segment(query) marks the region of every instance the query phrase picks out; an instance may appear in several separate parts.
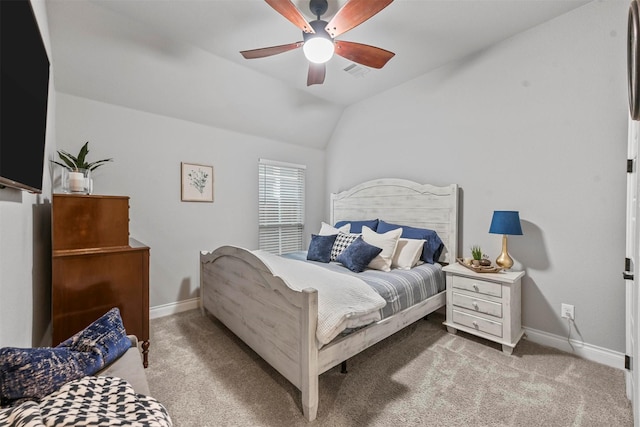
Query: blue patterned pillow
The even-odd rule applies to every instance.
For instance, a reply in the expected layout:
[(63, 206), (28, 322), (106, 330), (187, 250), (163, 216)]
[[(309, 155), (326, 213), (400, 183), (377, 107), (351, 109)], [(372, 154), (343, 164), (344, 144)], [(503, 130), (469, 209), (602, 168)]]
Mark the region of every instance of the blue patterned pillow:
[(98, 365), (95, 370), (88, 367), (85, 375), (91, 375), (110, 364), (131, 347), (131, 342), (127, 335), (121, 318), (119, 309), (116, 307), (110, 310), (104, 315), (86, 328), (58, 345), (57, 348), (68, 348), (73, 351), (82, 352), (89, 352), (99, 354)]
[[(20, 348), (7, 347), (0, 349), (0, 406), (4, 406), (21, 399), (39, 399), (56, 390), (66, 383), (84, 376), (79, 359), (68, 349), (46, 348), (20, 349)], [(80, 355), (84, 363), (91, 363), (91, 355)]]
[(377, 247), (365, 242), (361, 237), (359, 237), (351, 243), (345, 250), (340, 253), (336, 260), (337, 261), (342, 264), (350, 270), (357, 273), (362, 272), (373, 259), (382, 252), (382, 248)]
[(321, 262), (326, 263), (330, 262), (332, 248), (338, 234), (332, 235), (317, 235), (311, 234), (311, 240), (307, 254), (307, 260), (317, 261)]
[(122, 323), (119, 310), (114, 308), (89, 326), (55, 348), (18, 348), (8, 347), (0, 349), (0, 407), (22, 399), (39, 399), (49, 394), (68, 382), (81, 377), (94, 374), (128, 350), (131, 344)]

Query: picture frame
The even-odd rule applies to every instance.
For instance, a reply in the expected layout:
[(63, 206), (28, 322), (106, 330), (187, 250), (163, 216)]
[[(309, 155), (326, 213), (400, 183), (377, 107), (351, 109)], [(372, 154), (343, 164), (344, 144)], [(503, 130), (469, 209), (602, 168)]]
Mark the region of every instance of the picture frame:
[(214, 186), (213, 166), (193, 163), (181, 162), (181, 201), (198, 202), (213, 202), (214, 198)]

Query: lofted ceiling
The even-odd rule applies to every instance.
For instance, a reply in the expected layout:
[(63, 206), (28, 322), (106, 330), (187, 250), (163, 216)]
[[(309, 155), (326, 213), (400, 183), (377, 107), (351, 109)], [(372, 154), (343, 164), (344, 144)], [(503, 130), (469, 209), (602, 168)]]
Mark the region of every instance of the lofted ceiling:
[[(302, 41), (301, 31), (261, 0), (48, 0), (47, 7), (56, 90), (78, 96), (276, 140), (318, 148), (325, 146), (345, 107), (436, 69), (447, 63), (464, 57), (583, 5), (588, 0), (396, 0), (372, 18), (337, 38), (384, 48), (397, 54), (380, 70), (357, 66), (350, 73), (344, 70), (354, 63), (335, 55), (327, 65), (326, 79), (323, 85), (306, 86), (308, 65), (301, 49), (265, 58), (245, 60), (238, 51)], [(292, 0), (309, 21), (316, 19), (309, 10), (309, 1)], [(329, 9), (322, 19), (329, 20), (346, 0), (329, 0)]]

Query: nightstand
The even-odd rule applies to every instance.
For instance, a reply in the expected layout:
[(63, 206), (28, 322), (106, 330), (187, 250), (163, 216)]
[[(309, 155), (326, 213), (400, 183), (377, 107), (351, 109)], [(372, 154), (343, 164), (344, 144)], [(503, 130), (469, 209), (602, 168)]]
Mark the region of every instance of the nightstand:
[(446, 325), (449, 332), (455, 334), (459, 330), (502, 344), (503, 352), (510, 355), (518, 342), (524, 334), (521, 324), (521, 280), (524, 275), (524, 271), (505, 271), (497, 273), (476, 273), (457, 263), (446, 266), (443, 270), (446, 274)]

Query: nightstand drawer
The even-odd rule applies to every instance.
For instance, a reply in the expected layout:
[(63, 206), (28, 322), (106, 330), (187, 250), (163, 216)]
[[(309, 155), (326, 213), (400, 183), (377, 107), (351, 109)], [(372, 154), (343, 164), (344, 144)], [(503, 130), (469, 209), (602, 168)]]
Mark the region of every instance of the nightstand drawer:
[(484, 281), (467, 277), (457, 276), (453, 276), (452, 281), (452, 286), (455, 288), (487, 295), (497, 297), (502, 297), (502, 285), (498, 283)]
[(481, 299), (453, 292), (452, 302), (454, 306), (458, 306), (481, 313), (487, 314), (501, 319), (503, 315), (502, 310), (502, 304)]
[(471, 315), (455, 310), (454, 309), (452, 314), (453, 322), (483, 332), (499, 337), (502, 337), (502, 323), (496, 322)]

